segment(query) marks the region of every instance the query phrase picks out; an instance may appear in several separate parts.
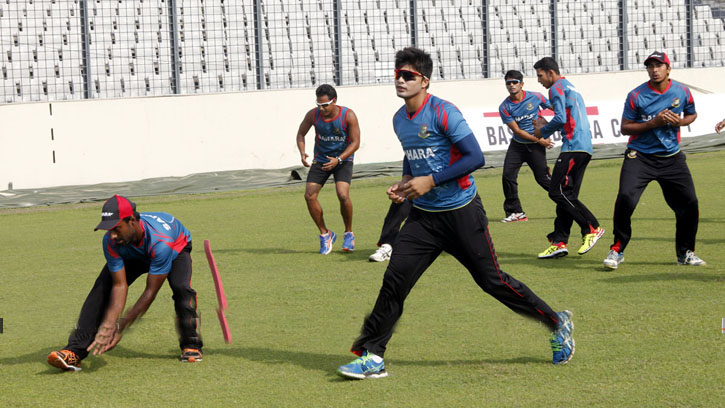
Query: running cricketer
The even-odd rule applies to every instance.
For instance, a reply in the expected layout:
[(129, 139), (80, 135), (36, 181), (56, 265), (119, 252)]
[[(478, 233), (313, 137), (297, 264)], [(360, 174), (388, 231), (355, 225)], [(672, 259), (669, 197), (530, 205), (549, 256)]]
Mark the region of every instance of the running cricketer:
[[(310, 167), (306, 182), (305, 198), (309, 212), (320, 233), (320, 253), (326, 255), (330, 253), (337, 238), (336, 234), (327, 228), (324, 220), (322, 208), (318, 200), (319, 193), (330, 176), (334, 175), (336, 189), (345, 228), (342, 250), (347, 252), (354, 251), (355, 245), (354, 233), (352, 231), (353, 207), (350, 197), (350, 186), (352, 178), (354, 153), (360, 146), (360, 130), (357, 117), (351, 109), (337, 105), (337, 94), (335, 88), (327, 84), (323, 84), (316, 89), (316, 107), (308, 111), (298, 129), (296, 140), (302, 163), (306, 167)], [(305, 136), (313, 125), (315, 129), (314, 159), (311, 166), (307, 160), (308, 156), (305, 151)]]
[(593, 153), (589, 124), (584, 101), (581, 95), (565, 77), (561, 76), (557, 62), (552, 57), (546, 57), (535, 63), (538, 81), (549, 90), (549, 98), (555, 114), (551, 121), (543, 126), (535, 128), (535, 137), (549, 138), (555, 131), (561, 131), (563, 144), (552, 173), (549, 191), (549, 197), (556, 203), (556, 217), (554, 223), (554, 231), (546, 235), (551, 245), (537, 256), (541, 259), (562, 257), (568, 254), (567, 245), (572, 225), (574, 221), (579, 225), (582, 237), (582, 244), (578, 251), (579, 256), (590, 250), (604, 233), (604, 229), (600, 227), (597, 219), (578, 198), (586, 169)]
[(570, 360), (574, 351), (570, 311), (555, 312), (526, 286), (501, 270), (488, 229), (488, 221), (471, 172), (484, 165), (484, 158), (476, 138), (456, 106), (428, 93), (433, 66), (430, 55), (418, 48), (410, 47), (397, 52), (395, 59), (395, 86), (397, 95), (406, 102), (394, 115), (393, 127), (405, 153), (402, 180), (387, 189), (388, 197), (395, 202), (412, 201), (413, 208), (400, 232), (372, 312), (364, 321), (361, 334), (353, 343), (351, 351), (361, 357), (337, 369), (338, 374), (346, 378), (359, 379), (387, 377), (383, 356), (395, 325), (401, 316), (405, 299), (419, 278), (443, 251), (452, 255), (466, 268), (480, 288), (514, 311), (543, 323), (553, 332), (550, 339), (554, 364), (564, 364)]

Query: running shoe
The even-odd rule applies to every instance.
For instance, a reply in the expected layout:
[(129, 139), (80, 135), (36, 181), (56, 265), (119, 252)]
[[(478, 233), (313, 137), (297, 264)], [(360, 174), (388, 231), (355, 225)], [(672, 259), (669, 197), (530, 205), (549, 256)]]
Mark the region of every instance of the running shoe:
[(610, 250), (607, 256), (603, 262), (604, 267), (611, 269), (617, 269), (619, 264), (621, 264), (624, 260), (624, 254), (620, 253), (615, 250)]
[(328, 233), (320, 235), (320, 254), (326, 255), (332, 252), (333, 244), (336, 240), (336, 234), (330, 230), (328, 230)]
[(595, 228), (597, 229), (592, 229), (590, 233), (583, 236), (582, 239), (582, 246), (579, 248), (578, 253), (579, 255), (583, 255), (589, 251), (604, 234), (605, 230), (600, 227)]
[(558, 323), (557, 329), (551, 334), (550, 340), (553, 356), (552, 362), (556, 365), (562, 365), (568, 363), (571, 359), (575, 351), (575, 343), (572, 334), (574, 327), (573, 322), (571, 319), (573, 313), (565, 309), (565, 311), (557, 313)]
[(382, 244), (374, 253), (369, 256), (369, 262), (382, 262), (390, 259), (392, 252), (392, 246), (389, 244)]
[(521, 212), (522, 213), (513, 213), (509, 214), (506, 218), (502, 219), (502, 223), (507, 223), (521, 221), (528, 221), (528, 219), (525, 213)]
[(76, 354), (72, 351), (63, 349), (65, 350), (53, 351), (48, 355), (47, 360), (49, 364), (64, 371), (81, 371), (81, 361)]
[(704, 266), (707, 263), (701, 259), (691, 250), (687, 250), (685, 254), (681, 258), (679, 256), (677, 261), (679, 265)]
[(569, 254), (568, 253), (567, 244), (562, 242), (557, 243), (553, 243), (544, 251), (538, 254), (538, 259), (546, 259), (563, 257)]
[(371, 353), (364, 351), (362, 356), (345, 365), (338, 367), (337, 374), (345, 378), (356, 379), (381, 378), (389, 376), (385, 368), (385, 367), (383, 358)]
[(180, 361), (193, 363), (202, 361), (202, 354), (200, 350), (193, 348), (185, 348), (182, 353), (180, 357)]
[(344, 235), (344, 239), (342, 249), (346, 252), (350, 252), (354, 251), (355, 247), (355, 237), (353, 233), (354, 232), (345, 232)]

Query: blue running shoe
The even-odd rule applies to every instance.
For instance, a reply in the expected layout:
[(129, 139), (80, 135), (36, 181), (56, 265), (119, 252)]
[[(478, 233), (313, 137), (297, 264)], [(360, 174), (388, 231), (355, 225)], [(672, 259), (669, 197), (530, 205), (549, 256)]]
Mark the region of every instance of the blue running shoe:
[(346, 252), (350, 252), (354, 251), (355, 247), (355, 237), (353, 233), (354, 232), (345, 232), (344, 235), (344, 239), (342, 249)]
[(338, 375), (346, 378), (357, 379), (380, 378), (387, 377), (389, 373), (385, 370), (384, 359), (374, 354), (363, 351), (363, 355), (348, 364), (338, 367), (337, 371)]
[(336, 240), (336, 234), (329, 229), (327, 234), (320, 234), (320, 254), (327, 255), (332, 251), (333, 244)]
[(551, 335), (550, 342), (553, 354), (553, 364), (560, 365), (568, 363), (571, 359), (575, 351), (575, 343), (572, 334), (574, 328), (572, 320), (571, 321), (572, 312), (566, 310), (556, 314), (559, 321), (557, 329)]

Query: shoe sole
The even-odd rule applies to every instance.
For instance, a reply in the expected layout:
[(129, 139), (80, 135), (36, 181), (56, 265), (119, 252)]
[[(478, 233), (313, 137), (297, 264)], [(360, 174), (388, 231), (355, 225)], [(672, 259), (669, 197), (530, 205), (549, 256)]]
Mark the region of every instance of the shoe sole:
[(77, 371), (81, 371), (81, 367), (79, 367), (67, 364), (62, 358), (60, 358), (56, 352), (51, 352), (47, 359), (48, 363), (52, 366), (60, 369), (64, 371), (71, 371), (75, 372)]
[(604, 228), (602, 228), (600, 232), (595, 237), (591, 245), (586, 249), (584, 251), (580, 250), (578, 252), (579, 255), (583, 255), (590, 251), (598, 241), (604, 234), (606, 232)]
[(199, 363), (203, 361), (203, 359), (201, 358), (190, 357), (186, 359), (182, 358), (180, 360), (181, 362), (194, 363)]
[(539, 255), (537, 259), (551, 259), (564, 257), (568, 255), (568, 250), (559, 250), (549, 255), (543, 256)]
[(388, 376), (388, 371), (384, 370), (374, 373), (366, 374), (348, 373), (338, 370), (337, 369), (337, 374), (342, 377), (346, 379), (353, 379), (357, 380), (372, 379), (383, 378)]
[(523, 219), (509, 220), (502, 220), (502, 223), (508, 223), (519, 222), (528, 221), (528, 218), (521, 218)]

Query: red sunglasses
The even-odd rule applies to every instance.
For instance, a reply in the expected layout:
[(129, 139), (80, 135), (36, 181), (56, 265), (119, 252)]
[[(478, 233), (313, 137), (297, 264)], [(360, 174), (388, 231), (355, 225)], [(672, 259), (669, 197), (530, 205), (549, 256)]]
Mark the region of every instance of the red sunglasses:
[(411, 70), (399, 69), (395, 69), (395, 78), (396, 80), (402, 77), (406, 82), (414, 80), (416, 76), (419, 76), (425, 79), (427, 79), (428, 78), (424, 75), (416, 71)]

